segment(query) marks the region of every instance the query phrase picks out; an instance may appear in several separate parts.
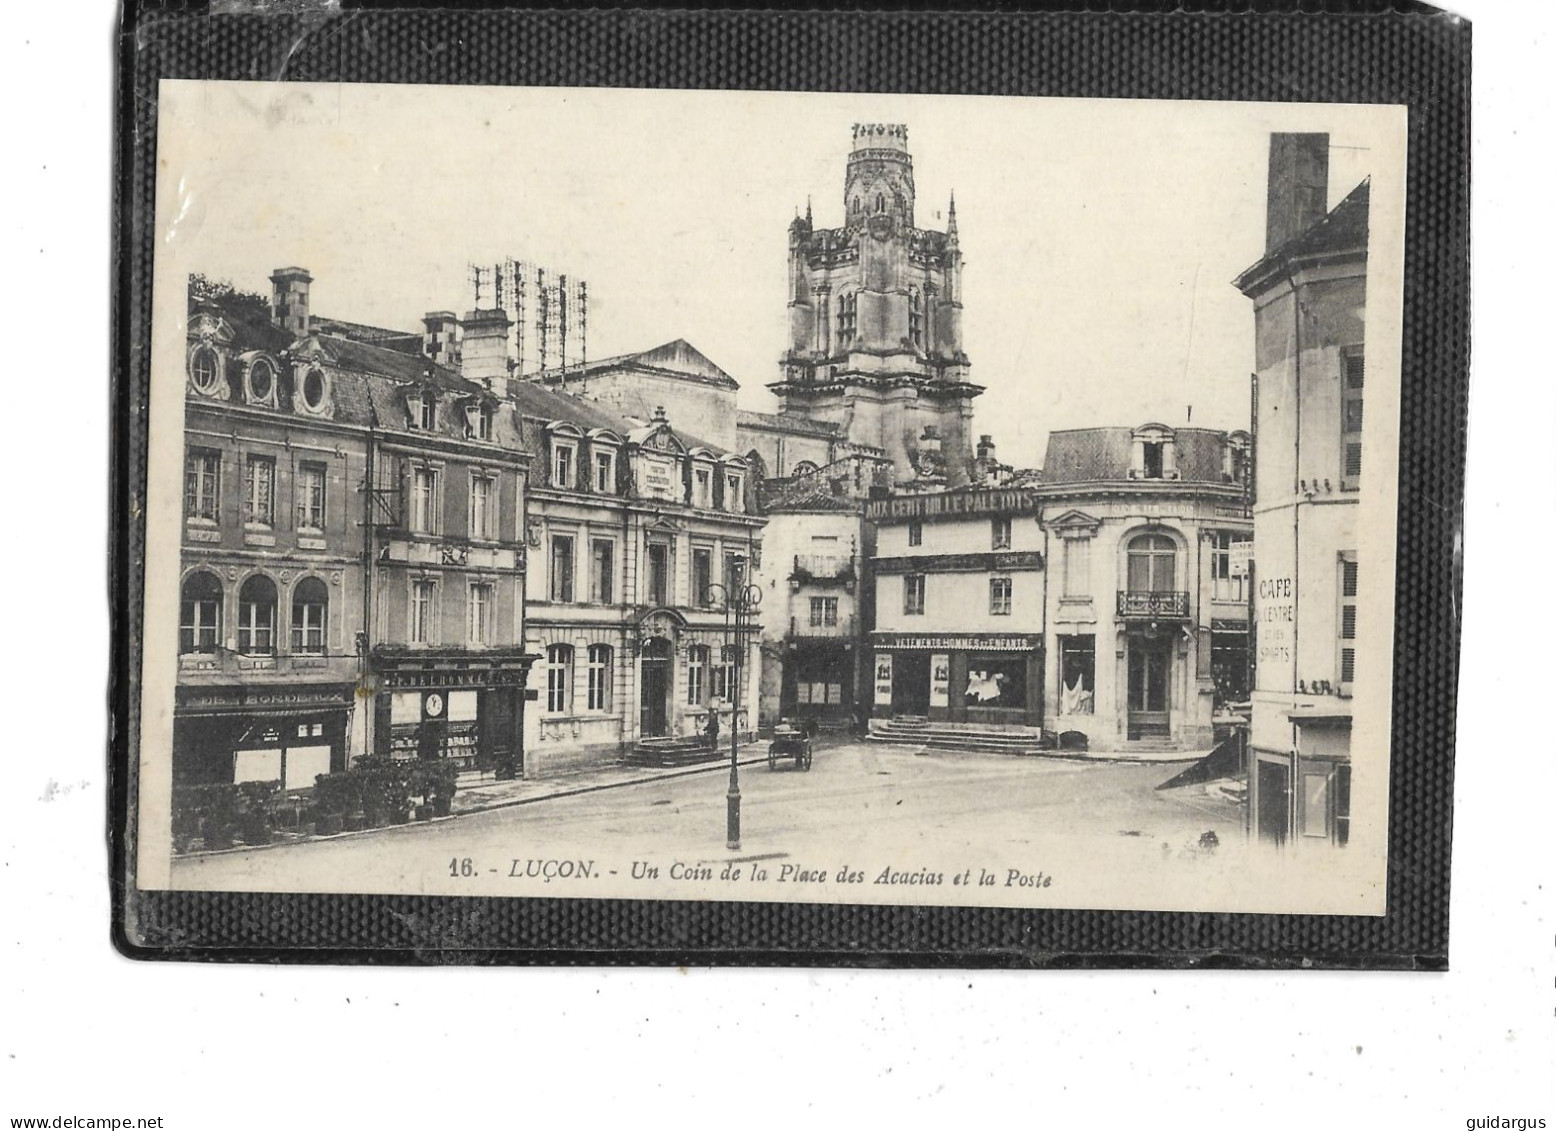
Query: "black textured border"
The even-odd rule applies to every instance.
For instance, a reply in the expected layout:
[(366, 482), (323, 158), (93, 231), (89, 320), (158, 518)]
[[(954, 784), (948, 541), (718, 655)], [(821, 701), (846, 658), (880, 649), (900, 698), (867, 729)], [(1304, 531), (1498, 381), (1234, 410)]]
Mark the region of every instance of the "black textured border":
[[(954, 966), (1293, 966), (1444, 969), (1447, 959), (1450, 829), (1461, 581), (1456, 546), (1462, 518), (1468, 359), (1469, 24), (1421, 5), (1373, 0), (1180, 4), (1149, 0), (1082, 11), (538, 11), (348, 7), (341, 15), (210, 15), (203, 6), (127, 0), (121, 28), (116, 183), (113, 643), (110, 841), (114, 945), (132, 958), (421, 963), (645, 963)], [(1380, 918), (690, 902), (138, 892), (133, 889), (133, 812), (144, 529), (138, 505), (145, 483), (158, 78), (162, 77), (457, 84), (841, 90), (1046, 96), (1406, 103), (1410, 105), (1396, 622), (1387, 914)]]

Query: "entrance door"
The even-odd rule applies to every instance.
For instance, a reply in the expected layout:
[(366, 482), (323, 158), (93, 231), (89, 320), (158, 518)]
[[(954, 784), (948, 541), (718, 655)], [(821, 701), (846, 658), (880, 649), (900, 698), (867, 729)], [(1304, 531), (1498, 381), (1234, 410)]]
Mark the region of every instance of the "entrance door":
[(1261, 841), (1277, 845), (1284, 844), (1289, 834), (1291, 768), (1276, 762), (1261, 760), (1257, 762), (1257, 779), (1256, 836)]
[(1128, 663), (1128, 739), (1133, 740), (1147, 738), (1167, 738), (1170, 734), (1169, 694), (1171, 662), (1171, 639), (1152, 640), (1142, 637), (1134, 637), (1129, 640)]
[(640, 701), (640, 732), (643, 737), (658, 737), (666, 735), (668, 730), (668, 699), (670, 688), (670, 643), (662, 638), (656, 638), (645, 644), (641, 661), (642, 683)]
[(898, 652), (894, 654), (892, 709), (894, 714), (927, 716), (929, 705), (929, 655), (925, 653)]

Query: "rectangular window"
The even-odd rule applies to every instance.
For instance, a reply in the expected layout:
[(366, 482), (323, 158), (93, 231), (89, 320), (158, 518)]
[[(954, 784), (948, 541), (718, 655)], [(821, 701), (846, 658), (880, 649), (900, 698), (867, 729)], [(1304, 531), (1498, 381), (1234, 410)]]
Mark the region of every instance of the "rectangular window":
[(296, 483), (296, 522), (298, 530), (321, 531), (324, 525), (327, 470), (323, 464), (304, 462), (299, 465)]
[(1226, 601), (1244, 601), (1245, 597), (1243, 577), (1233, 575), (1231, 571), (1231, 549), (1233, 542), (1241, 540), (1235, 532), (1221, 531), (1214, 535), (1211, 553), (1211, 565), (1214, 599)]
[(1090, 538), (1068, 538), (1063, 540), (1063, 556), (1062, 597), (1082, 598), (1090, 596)]
[(1331, 835), (1329, 819), (1330, 773), (1327, 769), (1316, 772), (1305, 772), (1302, 776), (1303, 781), (1302, 796), (1302, 833), (1304, 837), (1327, 838)]
[(724, 483), (724, 502), (725, 510), (731, 513), (743, 513), (742, 479), (737, 475), (726, 475)]
[(439, 474), (436, 470), (425, 467), (416, 467), (412, 470), (411, 487), (410, 528), (413, 533), (432, 534), (437, 532), (438, 490)]
[(695, 548), (692, 552), (693, 593), (692, 598), (693, 604), (699, 607), (707, 607), (711, 602), (712, 566), (712, 550)]
[(1339, 641), (1339, 681), (1343, 691), (1348, 691), (1355, 678), (1355, 646), (1357, 622), (1358, 565), (1353, 555), (1340, 560), (1340, 584), (1338, 637)]
[(1095, 682), (1095, 634), (1080, 634), (1059, 636), (1059, 714), (1093, 714)]
[(258, 525), (271, 526), (274, 521), (275, 460), (266, 456), (248, 455), (245, 461), (245, 522)]
[(647, 546), (648, 574), (648, 603), (657, 606), (668, 605), (669, 585), (669, 547), (666, 543), (653, 542)]
[(218, 592), (186, 595), (181, 605), (180, 642), (180, 654), (215, 653), (219, 644), (220, 597)]
[(1163, 479), (1164, 463), (1164, 442), (1156, 442), (1144, 442), (1143, 447), (1143, 477), (1151, 479)]
[(1008, 577), (996, 577), (989, 580), (990, 608), (990, 615), (1011, 615), (1013, 588), (1012, 579)]
[(1359, 349), (1342, 354), (1341, 404), (1342, 488), (1348, 490), (1358, 490), (1362, 471), (1362, 432), (1365, 367), (1364, 353)]
[(219, 518), (219, 486), (221, 459), (219, 452), (201, 449), (191, 449), (186, 460), (186, 517), (214, 521)]
[(703, 468), (697, 468), (694, 473), (693, 505), (700, 508), (709, 508), (712, 503), (711, 472)]
[(493, 586), (485, 583), (471, 584), (469, 591), (468, 620), (468, 639), (470, 644), (476, 646), (485, 646), (491, 644), (491, 633), (493, 598)]
[(693, 706), (702, 705), (704, 701), (706, 672), (708, 664), (709, 650), (706, 646), (693, 646), (688, 651), (687, 680), (687, 704)]
[(551, 541), (550, 572), (550, 601), (570, 604), (574, 599), (574, 538), (569, 535), (553, 535)]
[(809, 623), (811, 627), (835, 627), (838, 622), (839, 599), (835, 597), (823, 596), (809, 598)]
[(904, 592), (903, 611), (905, 615), (923, 615), (925, 611), (926, 581), (926, 576), (922, 574), (908, 574), (903, 577)]
[(909, 546), (918, 546), (922, 545), (923, 537), (923, 530), (922, 523), (916, 519), (908, 523), (907, 536)]
[(720, 662), (712, 666), (710, 682), (710, 693), (713, 698), (727, 701), (732, 698), (733, 680), (733, 669), (735, 653), (733, 646), (723, 646), (720, 653)]
[(411, 584), (410, 618), (409, 631), (410, 642), (414, 644), (436, 644), (437, 599), (436, 582), (429, 579), (415, 579)]
[(547, 688), (546, 709), (551, 714), (564, 714), (569, 710), (571, 692), (573, 652), (571, 646), (560, 644), (548, 645), (546, 656), (546, 684)]
[(468, 514), (469, 526), (469, 538), (488, 540), (495, 537), (495, 508), (493, 504), (495, 489), (494, 480), (486, 476), (477, 475), (471, 477)]
[(294, 598), (292, 609), (292, 652), (300, 654), (322, 655), (325, 650), (325, 605), (320, 602)]
[(609, 645), (595, 644), (589, 646), (587, 654), (587, 710), (594, 712), (604, 712), (610, 710), (610, 694), (612, 650)]
[(991, 523), (991, 548), (997, 550), (1011, 548), (1012, 525), (1010, 517), (995, 517)]
[(594, 479), (594, 488), (597, 493), (604, 494), (614, 494), (616, 489), (615, 476), (615, 457), (613, 452), (596, 451), (593, 458), (595, 474)]
[(573, 474), (575, 451), (573, 445), (555, 444), (553, 448), (552, 479), (552, 485), (559, 488), (571, 488), (573, 484)]
[(614, 541), (597, 539), (592, 542), (591, 553), (591, 599), (594, 604), (608, 605), (614, 602), (613, 574), (614, 568)]

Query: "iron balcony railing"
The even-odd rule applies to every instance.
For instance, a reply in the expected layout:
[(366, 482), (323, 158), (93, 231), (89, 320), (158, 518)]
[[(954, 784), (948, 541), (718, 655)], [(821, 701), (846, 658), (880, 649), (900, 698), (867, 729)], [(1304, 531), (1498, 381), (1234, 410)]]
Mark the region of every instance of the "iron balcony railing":
[(1185, 591), (1125, 591), (1117, 591), (1117, 615), (1122, 618), (1185, 619), (1189, 617), (1189, 593)]
[(849, 583), (855, 580), (856, 574), (853, 556), (813, 555), (794, 555), (790, 581), (801, 584), (835, 582)]
[(802, 615), (790, 617), (789, 637), (794, 639), (803, 638), (852, 638), (857, 632), (856, 614), (842, 614), (836, 617), (833, 623), (813, 623), (808, 616)]

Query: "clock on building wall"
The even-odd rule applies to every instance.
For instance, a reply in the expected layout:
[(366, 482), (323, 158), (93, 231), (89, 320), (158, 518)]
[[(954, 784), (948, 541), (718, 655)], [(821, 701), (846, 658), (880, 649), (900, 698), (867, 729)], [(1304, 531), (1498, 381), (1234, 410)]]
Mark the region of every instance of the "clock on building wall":
[(424, 699), (424, 716), (430, 719), (434, 719), (442, 717), (445, 705), (445, 700), (441, 693), (435, 692), (429, 692)]

